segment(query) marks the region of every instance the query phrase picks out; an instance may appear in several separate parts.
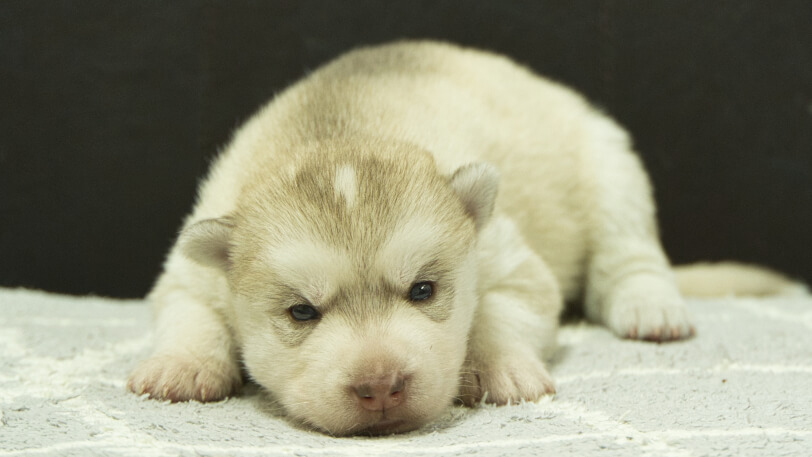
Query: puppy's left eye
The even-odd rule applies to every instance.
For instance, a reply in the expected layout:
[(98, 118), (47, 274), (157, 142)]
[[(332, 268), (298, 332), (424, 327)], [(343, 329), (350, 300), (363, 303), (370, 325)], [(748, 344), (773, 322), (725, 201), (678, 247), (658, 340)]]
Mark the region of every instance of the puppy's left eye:
[(307, 304), (298, 304), (300, 305), (295, 305), (289, 308), (289, 313), (295, 320), (300, 321), (307, 321), (311, 320), (318, 319), (320, 316), (319, 312), (312, 306)]
[(413, 284), (411, 289), (409, 293), (409, 299), (412, 301), (422, 301), (427, 299), (431, 297), (434, 291), (434, 284), (431, 282), (420, 282)]

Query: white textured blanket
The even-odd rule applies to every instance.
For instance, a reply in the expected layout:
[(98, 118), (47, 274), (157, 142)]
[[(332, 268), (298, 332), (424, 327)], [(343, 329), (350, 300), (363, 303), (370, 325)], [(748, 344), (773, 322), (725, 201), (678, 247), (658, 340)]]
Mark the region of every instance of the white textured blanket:
[(689, 302), (699, 336), (685, 342), (662, 344), (618, 340), (602, 328), (582, 323), (565, 325), (560, 336), (561, 349), (551, 368), (559, 391), (554, 399), (505, 407), (451, 408), (444, 418), (414, 433), (382, 438), (333, 438), (293, 427), (270, 411), (257, 389), (249, 386), (240, 397), (214, 404), (169, 404), (143, 399), (125, 391), (125, 378), (136, 361), (147, 353), (150, 343), (149, 311), (143, 302), (61, 296), (32, 291), (0, 289), (0, 455), (117, 455), (150, 456), (178, 455), (235, 456), (284, 455), (297, 456), (416, 455), (517, 456), (642, 456), (812, 456), (812, 298), (804, 296), (794, 298), (694, 300)]

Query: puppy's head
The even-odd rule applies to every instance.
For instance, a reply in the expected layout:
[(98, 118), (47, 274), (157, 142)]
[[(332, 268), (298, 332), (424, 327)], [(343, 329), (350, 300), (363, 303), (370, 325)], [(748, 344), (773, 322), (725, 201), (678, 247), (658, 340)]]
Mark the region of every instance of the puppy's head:
[(272, 392), (292, 417), (331, 434), (388, 433), (414, 429), (437, 417), (457, 394), (459, 374), (466, 352), (466, 341), (476, 303), (476, 278), (475, 247), (476, 231), (490, 217), (496, 192), (496, 174), (488, 165), (465, 165), (450, 176), (439, 174), (430, 155), (413, 146), (395, 143), (367, 144), (349, 141), (318, 145), (291, 169), (267, 174), (273, 177), (252, 181), (243, 191), (237, 211), (228, 218), (198, 222), (183, 233), (181, 240), (184, 252), (196, 261), (225, 270), (234, 298), (234, 329), (240, 340), (244, 364), (252, 378)]

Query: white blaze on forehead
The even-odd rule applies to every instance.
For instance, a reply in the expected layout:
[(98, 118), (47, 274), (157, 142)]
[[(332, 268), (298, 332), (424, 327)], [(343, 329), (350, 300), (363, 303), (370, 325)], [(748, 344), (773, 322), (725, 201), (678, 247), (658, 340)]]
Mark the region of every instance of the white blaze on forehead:
[(336, 171), (334, 182), (334, 191), (336, 198), (343, 197), (348, 208), (352, 208), (355, 202), (358, 191), (357, 187), (356, 170), (351, 166), (346, 164), (339, 167)]
[(420, 269), (436, 258), (442, 242), (442, 229), (430, 219), (413, 219), (397, 227), (388, 239), (382, 246), (378, 253), (375, 266), (378, 272), (389, 282), (396, 285), (406, 286), (419, 279), (432, 279), (416, 277)]
[(285, 245), (274, 247), (267, 251), (265, 261), (286, 285), (296, 290), (312, 303), (317, 304), (328, 300), (338, 289), (341, 284), (349, 282), (353, 271), (352, 264), (346, 253), (317, 240), (300, 240), (291, 242)]

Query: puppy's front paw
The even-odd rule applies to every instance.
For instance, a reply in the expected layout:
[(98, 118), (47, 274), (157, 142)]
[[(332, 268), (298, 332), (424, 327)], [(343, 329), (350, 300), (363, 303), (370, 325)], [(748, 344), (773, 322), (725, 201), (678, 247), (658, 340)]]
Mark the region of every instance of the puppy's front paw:
[(206, 359), (196, 359), (175, 355), (159, 355), (143, 360), (130, 376), (127, 387), (131, 391), (139, 395), (148, 394), (150, 398), (175, 402), (194, 400), (205, 402), (222, 400), (237, 390), (241, 384), (241, 374), (236, 364), (230, 361), (222, 361)]
[(605, 323), (611, 330), (619, 336), (626, 338), (659, 341), (676, 340), (691, 337), (694, 333), (694, 329), (682, 299), (677, 292), (657, 281), (642, 279), (620, 283), (610, 296), (608, 302), (605, 307), (606, 313), (604, 317)]
[(554, 394), (555, 390), (553, 382), (543, 363), (537, 357), (529, 356), (524, 357), (514, 354), (505, 354), (497, 360), (493, 360), (487, 363), (466, 363), (461, 374), (460, 391), (460, 401), (469, 406), (473, 406), (484, 398), (486, 403), (501, 405), (520, 402), (521, 400), (534, 401), (545, 395)]

